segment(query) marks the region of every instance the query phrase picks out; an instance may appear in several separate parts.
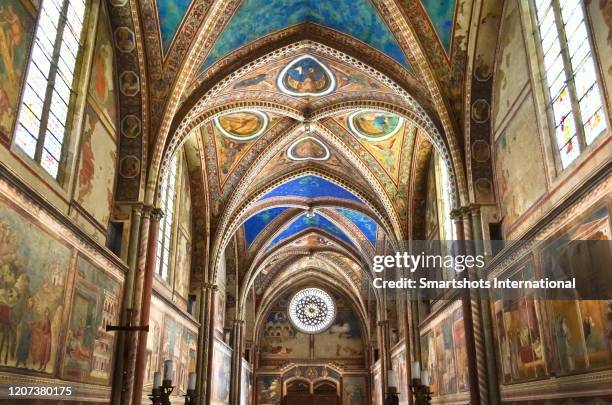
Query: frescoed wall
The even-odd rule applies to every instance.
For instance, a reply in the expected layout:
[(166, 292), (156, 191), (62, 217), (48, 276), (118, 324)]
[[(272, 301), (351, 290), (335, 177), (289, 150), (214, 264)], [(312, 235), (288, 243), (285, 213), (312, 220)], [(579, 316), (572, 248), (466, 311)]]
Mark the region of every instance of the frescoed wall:
[(33, 29), (36, 18), (32, 10), (27, 8), (28, 1), (1, 0), (0, 5), (0, 52), (0, 133), (2, 137), (7, 138), (11, 136), (16, 121), (21, 91), (20, 87), (27, 65), (28, 57), (33, 35)]
[(116, 139), (103, 123), (92, 107), (88, 105), (85, 112), (85, 125), (83, 131), (75, 200), (82, 208), (88, 212), (101, 227), (106, 228), (110, 220), (113, 204), (114, 181), (117, 158), (117, 150)]
[(230, 388), (230, 377), (232, 354), (231, 349), (219, 340), (214, 341), (212, 369), (211, 372), (213, 376), (211, 386), (211, 405), (222, 405), (229, 404)]
[(314, 352), (315, 358), (333, 359), (348, 358), (363, 358), (364, 354), (363, 339), (360, 324), (352, 310), (338, 310), (334, 323), (324, 332), (314, 335)]
[(76, 264), (76, 281), (66, 341), (65, 356), (62, 361), (63, 365), (62, 376), (67, 379), (79, 381), (96, 382), (106, 384), (110, 383), (115, 335), (106, 331), (106, 325), (118, 325), (121, 297), (121, 286), (117, 280), (104, 273), (104, 271), (79, 255)]
[(281, 390), (282, 390), (280, 377), (276, 375), (257, 375), (256, 382), (256, 405), (281, 405)]
[(285, 311), (270, 311), (263, 327), (260, 343), (260, 347), (262, 359), (301, 359), (309, 358), (309, 347), (310, 337), (294, 328), (289, 319)]
[(240, 401), (240, 405), (253, 405), (253, 379), (252, 369), (248, 362), (244, 359), (242, 359), (241, 372), (241, 384)]
[(408, 379), (408, 370), (406, 364), (406, 347), (404, 343), (401, 343), (400, 345), (392, 350), (391, 361), (392, 368), (395, 372), (397, 377), (397, 388), (400, 405), (407, 405), (408, 403), (410, 394), (408, 386), (409, 386)]
[(573, 214), (560, 217), (558, 225), (543, 231), (541, 238), (547, 239), (524, 254), (517, 256), (509, 267), (503, 272), (503, 276), (518, 280), (538, 279), (546, 276), (561, 264), (578, 270), (589, 269), (588, 273), (581, 271), (575, 272), (577, 286), (587, 285), (594, 286), (580, 291), (586, 294), (583, 300), (563, 299), (541, 301), (529, 296), (525, 298), (502, 300), (494, 294), (491, 307), (498, 360), (501, 371), (500, 378), (506, 385), (539, 379), (605, 369), (612, 365), (611, 324), (612, 305), (609, 300), (593, 300), (596, 288), (609, 292), (612, 280), (609, 274), (609, 264), (612, 260), (612, 249), (606, 241), (612, 240), (612, 231), (610, 215), (610, 191), (600, 200), (583, 200), (567, 211)]
[(73, 230), (33, 203), (26, 203), (28, 196), (12, 188), (4, 180), (0, 182), (0, 325), (0, 368), (9, 375), (19, 374), (22, 379), (48, 377), (81, 383), (83, 396), (105, 400), (97, 387), (109, 385), (115, 347), (115, 336), (105, 331), (106, 324), (117, 324), (125, 267), (92, 249), (88, 242), (75, 236)]
[(367, 377), (365, 376), (344, 375), (343, 377), (342, 405), (364, 405), (368, 404)]
[(445, 309), (425, 326), (421, 331), (421, 350), (422, 368), (428, 370), (430, 377), (430, 388), (436, 396), (456, 396), (468, 390), (467, 380), (468, 360), (465, 345), (465, 338), (463, 318), (460, 302), (454, 302)]
[(186, 392), (188, 381), (188, 373), (196, 371), (197, 331), (197, 326), (182, 313), (174, 309), (168, 308), (167, 304), (155, 295), (152, 296), (151, 311), (149, 323), (150, 329), (147, 338), (147, 350), (145, 372), (145, 393), (153, 382), (154, 372), (158, 371), (163, 372), (163, 365), (165, 360), (173, 360), (173, 368), (174, 372), (173, 381), (177, 388), (175, 394), (178, 395)]

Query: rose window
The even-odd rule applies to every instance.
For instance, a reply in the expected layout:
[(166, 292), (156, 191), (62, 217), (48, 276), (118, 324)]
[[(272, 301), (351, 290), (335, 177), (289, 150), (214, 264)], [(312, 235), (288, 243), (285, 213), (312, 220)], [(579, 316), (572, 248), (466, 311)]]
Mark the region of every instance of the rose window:
[(307, 288), (296, 293), (291, 300), (289, 306), (289, 316), (294, 326), (302, 332), (311, 334), (320, 332), (330, 326), (334, 320), (336, 312), (335, 306), (333, 300), (329, 294), (322, 290), (317, 288)]

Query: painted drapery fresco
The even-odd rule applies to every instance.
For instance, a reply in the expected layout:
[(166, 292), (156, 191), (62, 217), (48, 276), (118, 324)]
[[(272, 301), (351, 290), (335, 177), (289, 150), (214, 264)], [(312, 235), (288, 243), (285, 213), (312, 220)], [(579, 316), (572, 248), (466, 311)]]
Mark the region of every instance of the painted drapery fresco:
[(408, 386), (407, 372), (406, 361), (406, 349), (404, 344), (401, 344), (399, 349), (394, 350), (392, 353), (391, 360), (392, 368), (396, 373), (398, 386), (396, 387), (398, 391), (399, 403), (401, 405), (408, 405), (408, 398), (410, 394)]
[(108, 384), (112, 373), (112, 360), (114, 352), (115, 333), (106, 331), (106, 325), (118, 325), (121, 295), (121, 288), (119, 281), (109, 276), (101, 269), (79, 255), (77, 259), (76, 272), (76, 282), (65, 348), (62, 375), (65, 379), (87, 382), (93, 382)]
[(117, 155), (117, 146), (116, 141), (106, 129), (93, 109), (88, 105), (85, 111), (85, 122), (83, 133), (78, 175), (76, 201), (105, 229), (109, 222), (112, 208)]
[(220, 405), (229, 404), (230, 386), (230, 377), (232, 353), (228, 346), (215, 339), (213, 351), (212, 373), (213, 377), (211, 385), (211, 405)]
[(28, 13), (20, 0), (0, 0), (0, 132), (5, 136), (11, 136), (15, 124), (20, 98), (20, 87), (26, 67), (31, 43), (33, 36), (34, 17)]

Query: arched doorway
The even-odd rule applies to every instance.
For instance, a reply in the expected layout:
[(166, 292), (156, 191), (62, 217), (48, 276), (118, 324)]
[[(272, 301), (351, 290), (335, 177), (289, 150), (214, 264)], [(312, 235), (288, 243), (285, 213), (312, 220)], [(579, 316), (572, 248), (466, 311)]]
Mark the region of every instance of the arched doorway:
[(310, 385), (307, 381), (299, 380), (294, 380), (287, 384), (287, 390), (286, 395), (284, 401), (284, 405), (313, 405), (312, 396), (310, 390)]
[(338, 393), (337, 388), (335, 383), (331, 381), (322, 381), (315, 383), (313, 393), (313, 403), (317, 405), (336, 405), (339, 403), (338, 398)]
[(338, 405), (339, 403), (337, 384), (333, 381), (325, 380), (316, 382), (311, 391), (311, 385), (308, 381), (300, 380), (295, 380), (288, 383), (286, 387), (286, 393), (284, 397), (283, 405)]

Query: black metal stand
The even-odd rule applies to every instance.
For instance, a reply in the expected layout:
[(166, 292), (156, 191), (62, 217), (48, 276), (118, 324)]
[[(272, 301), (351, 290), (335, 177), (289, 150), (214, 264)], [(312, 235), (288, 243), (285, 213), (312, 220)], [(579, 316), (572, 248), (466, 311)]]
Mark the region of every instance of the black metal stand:
[(174, 389), (174, 387), (171, 380), (163, 380), (161, 387), (153, 388), (152, 393), (149, 397), (151, 400), (153, 405), (171, 405), (170, 396)]
[(185, 400), (184, 404), (187, 405), (195, 405), (196, 403), (195, 398), (196, 400), (195, 390), (192, 390), (188, 389), (186, 394), (185, 396)]
[(384, 405), (399, 405), (399, 398), (397, 394), (393, 393), (387, 393), (386, 398), (384, 402)]
[(415, 401), (415, 405), (427, 405), (431, 404), (432, 395), (433, 393), (429, 390), (429, 386), (422, 385), (420, 379), (413, 379), (410, 388), (414, 397)]

